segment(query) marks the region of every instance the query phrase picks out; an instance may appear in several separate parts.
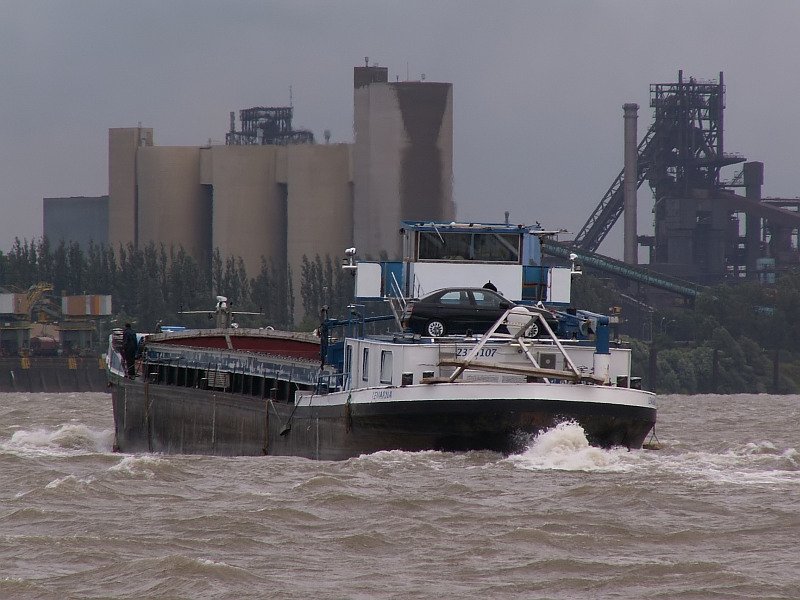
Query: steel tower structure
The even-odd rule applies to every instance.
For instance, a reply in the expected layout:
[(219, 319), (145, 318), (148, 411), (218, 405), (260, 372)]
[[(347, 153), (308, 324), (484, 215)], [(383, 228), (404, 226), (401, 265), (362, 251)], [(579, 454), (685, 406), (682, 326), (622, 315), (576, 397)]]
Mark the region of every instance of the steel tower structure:
[[(692, 77), (686, 82), (680, 70), (677, 82), (650, 84), (650, 107), (654, 109), (654, 120), (638, 147), (638, 168), (637, 189), (646, 179), (654, 194), (657, 210), (661, 199), (668, 196), (687, 195), (693, 190), (716, 191), (720, 189), (720, 169), (725, 166), (745, 161), (744, 157), (725, 153), (723, 143), (723, 116), (725, 105), (725, 90), (722, 71), (717, 82), (701, 82)], [(623, 211), (624, 171), (621, 171), (576, 237), (573, 243), (577, 248), (595, 252)]]
[[(646, 179), (654, 196), (654, 236), (637, 236), (638, 245), (650, 246), (649, 270), (704, 284), (713, 284), (725, 279), (757, 278), (765, 282), (773, 281), (776, 270), (800, 263), (800, 203), (795, 199), (762, 199), (763, 163), (746, 162), (741, 173), (728, 182), (721, 181), (720, 172), (723, 167), (746, 161), (742, 156), (725, 152), (723, 131), (725, 102), (725, 88), (721, 71), (718, 81), (700, 81), (692, 77), (686, 81), (679, 70), (677, 82), (650, 84), (650, 104), (655, 119), (636, 149), (635, 185), (637, 189)], [(624, 168), (616, 178), (571, 244), (577, 253), (594, 253), (624, 210)], [(733, 187), (745, 187), (745, 196), (732, 192)]]

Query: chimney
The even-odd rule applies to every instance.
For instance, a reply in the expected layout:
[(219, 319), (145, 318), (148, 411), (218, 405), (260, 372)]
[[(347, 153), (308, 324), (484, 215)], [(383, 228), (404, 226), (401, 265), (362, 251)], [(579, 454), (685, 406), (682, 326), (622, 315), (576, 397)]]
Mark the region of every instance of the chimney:
[(624, 116), (624, 160), (623, 183), (624, 217), (624, 262), (628, 264), (638, 264), (637, 215), (638, 161), (637, 132), (638, 104), (626, 102), (623, 106)]

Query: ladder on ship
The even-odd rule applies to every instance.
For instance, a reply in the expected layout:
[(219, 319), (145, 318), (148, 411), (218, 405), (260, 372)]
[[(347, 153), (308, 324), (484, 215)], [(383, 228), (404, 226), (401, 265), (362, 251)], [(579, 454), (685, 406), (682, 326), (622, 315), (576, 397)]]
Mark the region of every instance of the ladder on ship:
[(402, 321), (402, 316), (407, 307), (407, 302), (402, 292), (402, 290), (393, 272), (391, 274), (391, 279), (390, 283), (391, 293), (386, 295), (386, 299), (389, 305), (396, 324), (399, 330), (403, 330)]

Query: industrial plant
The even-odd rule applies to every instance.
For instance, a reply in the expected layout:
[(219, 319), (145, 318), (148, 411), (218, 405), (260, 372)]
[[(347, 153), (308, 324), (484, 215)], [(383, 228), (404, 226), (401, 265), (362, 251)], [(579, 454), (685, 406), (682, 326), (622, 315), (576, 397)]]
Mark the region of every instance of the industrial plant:
[[(453, 84), (421, 81), (389, 82), (388, 69), (368, 63), (354, 68), (354, 142), (330, 143), (328, 132), (319, 144), (311, 131), (295, 128), (293, 107), (251, 107), (231, 114), (225, 144), (190, 147), (156, 146), (152, 128), (110, 128), (108, 197), (45, 199), (45, 236), (58, 239), (64, 211), (81, 209), (84, 223), (96, 224), (95, 242), (141, 247), (150, 243), (181, 246), (199, 261), (207, 261), (216, 248), (223, 258), (241, 257), (249, 275), (257, 274), (263, 262), (291, 272), (296, 281), (304, 256), (338, 256), (344, 248), (355, 246), (361, 258), (400, 258), (399, 223), (404, 220), (449, 221), (457, 217), (453, 197)], [(727, 151), (724, 145), (725, 87), (721, 71), (717, 81), (702, 81), (679, 73), (676, 82), (650, 84), (650, 99), (653, 121), (638, 138), (639, 105), (627, 103), (623, 105), (624, 165), (574, 239), (544, 244), (544, 251), (559, 260), (575, 255), (587, 268), (614, 275), (632, 296), (649, 301), (648, 291), (659, 290), (691, 301), (705, 286), (738, 281), (772, 282), (785, 269), (799, 265), (800, 199), (763, 198), (764, 164)], [(616, 260), (598, 253), (601, 244), (621, 216), (624, 223), (624, 260)], [(637, 231), (637, 212), (653, 210), (654, 233)], [(637, 191), (646, 181), (655, 203), (646, 207), (638, 200)], [(728, 179), (722, 176), (724, 166), (735, 171)], [(641, 247), (648, 263), (638, 264)]]
[(263, 261), (298, 276), (304, 256), (339, 256), (344, 248), (356, 246), (361, 257), (400, 256), (398, 226), (402, 219), (451, 220), (456, 216), (452, 199), (452, 84), (421, 81), (388, 82), (388, 68), (367, 65), (354, 68), (354, 143), (316, 144), (312, 132), (293, 127), (293, 107), (256, 107), (240, 110), (238, 126), (232, 113), (225, 144), (200, 147), (165, 147), (154, 145), (154, 131), (146, 127), (109, 129), (109, 159), (108, 242), (114, 247), (131, 243), (139, 247), (150, 243), (181, 246), (201, 262), (218, 248), (222, 257), (241, 257), (248, 273), (257, 275)]
[[(624, 167), (572, 242), (575, 249), (593, 255), (620, 216), (624, 214), (624, 262), (628, 265), (637, 265), (639, 245), (649, 249), (650, 282), (636, 279), (651, 284), (662, 275), (678, 277), (697, 284), (708, 285), (745, 279), (772, 282), (780, 270), (799, 265), (798, 234), (800, 226), (800, 199), (762, 198), (761, 190), (764, 179), (764, 164), (724, 150), (724, 128), (725, 90), (722, 71), (717, 82), (702, 82), (690, 77), (687, 81), (679, 70), (677, 82), (651, 84), (650, 103), (655, 118), (642, 139), (637, 144), (637, 104), (624, 104)], [(646, 180), (654, 198), (654, 235), (639, 235), (637, 231), (637, 190)], [(730, 180), (722, 180), (721, 168), (731, 165), (742, 165)], [(670, 280), (664, 276), (663, 281), (668, 287)], [(635, 280), (636, 269), (629, 271)]]

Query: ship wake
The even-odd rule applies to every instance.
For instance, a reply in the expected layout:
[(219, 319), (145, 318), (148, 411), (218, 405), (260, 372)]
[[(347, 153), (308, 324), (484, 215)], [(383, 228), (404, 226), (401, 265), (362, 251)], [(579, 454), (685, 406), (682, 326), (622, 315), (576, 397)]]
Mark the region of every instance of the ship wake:
[(534, 436), (522, 453), (509, 456), (507, 460), (511, 462), (517, 467), (528, 470), (592, 471), (605, 472), (624, 472), (629, 470), (631, 465), (622, 459), (627, 453), (627, 449), (603, 449), (591, 446), (582, 427), (574, 422), (563, 422)]

